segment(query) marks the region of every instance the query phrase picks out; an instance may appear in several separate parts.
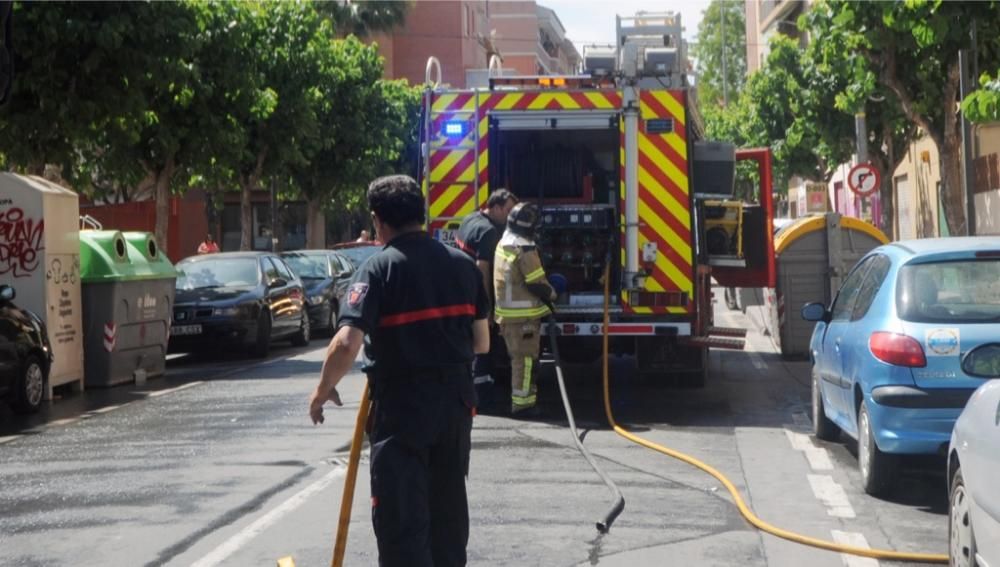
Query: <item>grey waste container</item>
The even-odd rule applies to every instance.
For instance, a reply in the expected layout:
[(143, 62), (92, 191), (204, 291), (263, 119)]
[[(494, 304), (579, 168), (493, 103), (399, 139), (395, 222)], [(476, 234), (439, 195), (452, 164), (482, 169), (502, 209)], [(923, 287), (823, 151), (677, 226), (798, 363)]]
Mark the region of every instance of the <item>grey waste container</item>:
[(783, 228), (775, 237), (775, 250), (777, 273), (773, 318), (779, 330), (770, 334), (779, 338), (781, 354), (787, 358), (808, 358), (809, 344), (815, 323), (803, 320), (800, 315), (801, 306), (811, 302), (820, 302), (830, 305), (844, 278), (861, 257), (873, 249), (888, 242), (888, 238), (876, 227), (862, 220), (833, 213), (802, 218)]
[(166, 353), (175, 289), (176, 271), (165, 255), (160, 253), (150, 233), (84, 230), (80, 232), (82, 297), (85, 349), (85, 386), (109, 386), (134, 381), (140, 384), (146, 377), (161, 375), (165, 369)]

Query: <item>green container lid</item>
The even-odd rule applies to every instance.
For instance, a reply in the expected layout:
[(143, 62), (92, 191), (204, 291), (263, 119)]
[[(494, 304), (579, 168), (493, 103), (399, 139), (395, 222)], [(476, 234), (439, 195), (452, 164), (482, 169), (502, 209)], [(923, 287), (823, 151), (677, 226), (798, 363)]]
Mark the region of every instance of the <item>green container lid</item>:
[(81, 254), (81, 282), (86, 283), (93, 283), (177, 278), (177, 273), (170, 261), (158, 249), (150, 233), (140, 232), (123, 232), (110, 230), (84, 230), (80, 232)]

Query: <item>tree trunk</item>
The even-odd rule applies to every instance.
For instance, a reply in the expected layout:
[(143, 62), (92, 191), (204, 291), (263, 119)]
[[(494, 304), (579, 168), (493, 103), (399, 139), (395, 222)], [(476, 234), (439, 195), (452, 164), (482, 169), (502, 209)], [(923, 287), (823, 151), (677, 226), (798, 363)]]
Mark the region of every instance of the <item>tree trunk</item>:
[(306, 249), (321, 249), (326, 247), (326, 227), (325, 216), (321, 206), (321, 199), (317, 197), (307, 198), (306, 227)]
[(961, 142), (959, 134), (946, 131), (944, 143), (939, 149), (941, 169), (941, 196), (950, 236), (962, 236), (966, 234), (966, 214), (962, 183), (963, 174), (961, 164)]
[(960, 68), (957, 55), (947, 65), (947, 79), (942, 92), (942, 103), (944, 107), (944, 122), (941, 142), (938, 147), (941, 164), (941, 179), (945, 212), (950, 234), (955, 237), (965, 235), (967, 231), (965, 201), (963, 191), (963, 172), (961, 164), (962, 148), (960, 125), (960, 117), (955, 108), (960, 82)]
[(241, 209), (241, 230), (240, 251), (252, 250), (253, 246), (253, 226), (251, 198), (251, 192), (254, 186), (251, 176), (241, 176), (241, 197), (240, 201)]
[(259, 152), (253, 169), (249, 174), (240, 174), (241, 194), (241, 238), (240, 251), (253, 250), (253, 223), (251, 197), (252, 191), (257, 188), (262, 177), (264, 163), (268, 153), (268, 147), (264, 146)]
[(154, 237), (159, 247), (169, 255), (173, 252), (176, 261), (181, 258), (177, 255), (178, 251), (169, 249), (168, 242), (170, 214), (171, 183), (175, 170), (174, 158), (170, 157), (162, 167), (155, 171), (155, 222)]

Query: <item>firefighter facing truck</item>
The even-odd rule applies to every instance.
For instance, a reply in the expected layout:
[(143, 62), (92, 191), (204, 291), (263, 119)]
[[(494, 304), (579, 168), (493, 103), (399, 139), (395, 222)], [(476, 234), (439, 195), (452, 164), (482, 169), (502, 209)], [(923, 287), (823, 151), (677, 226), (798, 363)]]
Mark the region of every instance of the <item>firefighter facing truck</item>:
[(541, 320), (551, 313), (551, 304), (556, 298), (556, 293), (547, 280), (534, 239), (541, 219), (537, 205), (521, 202), (512, 209), (507, 221), (507, 227), (496, 249), (493, 279), (496, 299), (495, 315), (510, 356), (512, 393), (511, 402), (511, 414), (515, 416), (532, 416), (536, 414), (537, 386), (534, 375), (536, 371), (540, 347)]

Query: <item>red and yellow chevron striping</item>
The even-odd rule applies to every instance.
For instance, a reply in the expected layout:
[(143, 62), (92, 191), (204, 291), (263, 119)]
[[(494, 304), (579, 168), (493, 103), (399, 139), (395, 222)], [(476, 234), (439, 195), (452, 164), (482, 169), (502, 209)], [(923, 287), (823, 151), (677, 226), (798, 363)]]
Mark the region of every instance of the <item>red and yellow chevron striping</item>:
[[(656, 263), (650, 276), (646, 281), (646, 291), (658, 292), (686, 293), (689, 298), (693, 297), (694, 264), (688, 174), (684, 100), (685, 95), (682, 91), (658, 90), (640, 92), (640, 131), (638, 135), (639, 163), (638, 179), (639, 213), (639, 248), (650, 242), (656, 245), (658, 253)], [(693, 307), (629, 307), (631, 311), (638, 313), (690, 313)], [(672, 120), (670, 131), (666, 133), (651, 133), (646, 131), (646, 120)], [(623, 124), (621, 136), (621, 170), (625, 168)], [(625, 189), (622, 173), (622, 197)], [(627, 297), (623, 296), (623, 303), (627, 305)], [(622, 260), (624, 266), (624, 250)]]
[[(594, 91), (564, 92), (479, 92), (467, 91), (434, 93), (431, 104), (429, 170), (427, 190), (431, 228), (442, 227), (448, 220), (459, 218), (471, 213), (485, 202), (489, 193), (489, 116), (491, 112), (547, 110), (615, 110), (621, 107), (621, 95), (616, 91)], [(442, 135), (444, 123), (457, 120), (467, 121), (470, 127), (465, 138), (455, 140)]]

